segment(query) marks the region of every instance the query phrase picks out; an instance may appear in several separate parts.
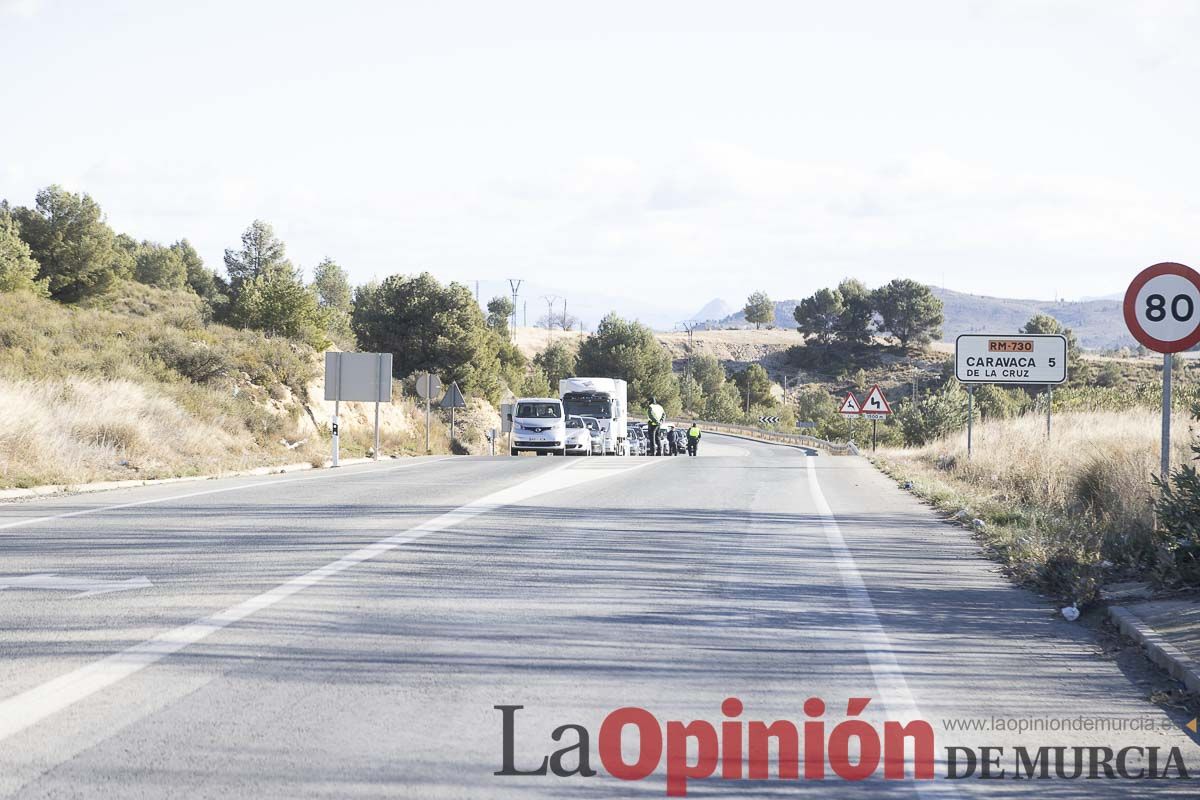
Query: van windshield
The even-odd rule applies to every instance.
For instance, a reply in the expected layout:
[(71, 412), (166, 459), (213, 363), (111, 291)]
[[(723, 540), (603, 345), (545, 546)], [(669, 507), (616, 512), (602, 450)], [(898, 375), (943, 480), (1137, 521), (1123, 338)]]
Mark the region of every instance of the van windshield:
[(556, 403), (551, 403), (547, 402), (537, 403), (518, 403), (516, 416), (522, 418), (559, 418), (561, 415), (561, 406)]

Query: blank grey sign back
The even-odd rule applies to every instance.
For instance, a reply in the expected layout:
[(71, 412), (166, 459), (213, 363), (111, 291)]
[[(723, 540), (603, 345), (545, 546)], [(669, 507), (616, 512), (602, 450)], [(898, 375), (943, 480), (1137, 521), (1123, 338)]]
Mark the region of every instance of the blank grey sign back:
[(328, 401), (391, 402), (392, 353), (357, 353), (325, 352), (325, 378), (324, 399)]

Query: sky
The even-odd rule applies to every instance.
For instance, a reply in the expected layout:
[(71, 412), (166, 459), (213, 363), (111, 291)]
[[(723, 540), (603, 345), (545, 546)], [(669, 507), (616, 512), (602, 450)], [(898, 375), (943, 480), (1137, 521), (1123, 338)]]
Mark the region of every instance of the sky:
[(272, 222), (296, 264), (309, 269), (327, 255), (346, 267), (355, 282), (427, 269), (443, 280), (480, 281), (487, 297), (522, 277), (532, 306), (541, 293), (564, 295), (589, 325), (607, 305), (658, 321), (684, 317), (717, 296), (737, 305), (758, 288), (778, 299), (801, 297), (850, 275), (873, 286), (901, 276), (972, 293), (1047, 299), (1119, 294), (1142, 267), (1167, 259), (1200, 266), (1200, 89), (1200, 2), (1183, 1), (825, 2), (400, 2), (0, 0), (0, 197), (30, 205), (38, 189), (54, 182), (97, 198), (115, 229), (155, 241), (189, 238), (213, 267), (255, 217)]

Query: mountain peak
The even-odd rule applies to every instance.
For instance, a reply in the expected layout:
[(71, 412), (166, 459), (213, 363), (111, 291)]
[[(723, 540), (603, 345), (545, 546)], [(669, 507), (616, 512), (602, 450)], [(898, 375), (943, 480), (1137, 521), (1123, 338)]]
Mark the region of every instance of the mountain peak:
[(720, 298), (714, 298), (707, 303), (697, 312), (689, 318), (689, 321), (698, 321), (721, 320), (730, 315), (733, 309), (726, 301)]

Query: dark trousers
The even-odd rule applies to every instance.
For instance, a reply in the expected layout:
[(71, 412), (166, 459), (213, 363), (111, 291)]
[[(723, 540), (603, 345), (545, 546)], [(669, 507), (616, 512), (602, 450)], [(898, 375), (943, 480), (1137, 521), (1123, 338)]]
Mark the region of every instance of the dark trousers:
[(659, 433), (659, 426), (652, 424), (648, 424), (649, 445), (647, 451), (647, 455), (662, 455), (662, 445)]
[(699, 440), (700, 439), (688, 437), (688, 450), (689, 456), (697, 456)]

